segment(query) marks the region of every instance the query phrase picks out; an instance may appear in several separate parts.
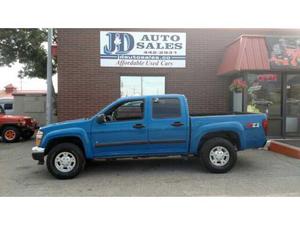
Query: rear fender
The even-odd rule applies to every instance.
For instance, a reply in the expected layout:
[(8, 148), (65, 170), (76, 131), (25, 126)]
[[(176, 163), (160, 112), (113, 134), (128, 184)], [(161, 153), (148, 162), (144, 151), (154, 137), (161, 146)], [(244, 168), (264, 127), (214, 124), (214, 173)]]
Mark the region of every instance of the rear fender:
[(244, 149), (245, 147), (244, 127), (239, 123), (237, 122), (221, 122), (216, 123), (213, 123), (201, 126), (192, 131), (191, 144), (191, 154), (192, 152), (194, 154), (198, 152), (198, 147), (204, 143), (202, 143), (202, 138), (206, 135), (210, 133), (223, 132), (232, 132), (236, 134), (238, 136), (239, 140), (240, 149)]

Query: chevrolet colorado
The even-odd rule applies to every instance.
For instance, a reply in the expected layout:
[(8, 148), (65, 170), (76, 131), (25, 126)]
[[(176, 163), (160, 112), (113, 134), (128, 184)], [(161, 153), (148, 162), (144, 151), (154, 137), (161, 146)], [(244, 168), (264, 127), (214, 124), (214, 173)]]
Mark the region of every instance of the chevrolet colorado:
[(237, 151), (262, 147), (266, 144), (267, 119), (265, 114), (203, 115), (190, 115), (186, 96), (175, 94), (163, 95), (132, 97), (121, 98), (110, 104), (95, 115), (89, 118), (57, 123), (40, 128), (36, 136), (36, 145), (32, 150), (32, 157), (43, 165), (45, 156), (47, 156), (46, 164), (49, 171), (54, 177), (61, 179), (73, 178), (81, 172), (85, 165), (86, 161), (100, 159), (169, 156), (194, 156), (199, 157), (208, 171), (216, 173), (223, 173), (229, 171), (235, 164), (237, 157)]

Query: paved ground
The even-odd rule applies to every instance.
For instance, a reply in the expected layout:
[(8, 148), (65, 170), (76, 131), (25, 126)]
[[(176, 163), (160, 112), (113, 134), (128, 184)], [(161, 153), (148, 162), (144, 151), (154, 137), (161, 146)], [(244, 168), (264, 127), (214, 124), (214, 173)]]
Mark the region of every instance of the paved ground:
[(46, 167), (37, 165), (31, 158), (31, 148), (34, 141), (27, 141), (14, 144), (5, 144), (0, 142), (0, 196), (300, 196), (300, 160), (293, 159), (279, 154), (262, 150), (252, 150), (240, 152), (238, 156), (238, 162), (235, 168), (230, 172), (226, 174), (211, 174), (204, 171), (197, 160), (184, 160), (180, 158), (165, 159), (129, 160), (125, 160), (109, 162), (98, 162), (91, 165), (78, 177), (72, 180), (58, 180), (53, 178), (47, 171)]

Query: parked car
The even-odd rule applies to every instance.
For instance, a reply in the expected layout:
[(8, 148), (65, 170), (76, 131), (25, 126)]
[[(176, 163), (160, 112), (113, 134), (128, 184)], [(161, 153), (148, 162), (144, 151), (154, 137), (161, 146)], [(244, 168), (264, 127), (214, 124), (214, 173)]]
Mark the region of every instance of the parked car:
[(5, 111), (1, 105), (0, 106), (0, 136), (2, 137), (2, 141), (8, 143), (17, 142), (20, 138), (21, 137), (26, 140), (31, 138), (38, 127), (38, 123), (33, 119), (31, 117), (23, 116), (11, 115), (7, 115), (6, 116)]
[(156, 156), (172, 156), (176, 155), (188, 157), (193, 156), (199, 157), (202, 161), (204, 166), (211, 172), (218, 173), (223, 173), (228, 171), (235, 165), (237, 157), (237, 151), (262, 147), (266, 144), (267, 119), (265, 114), (206, 115), (190, 115), (187, 101), (184, 95), (168, 95), (133, 97), (121, 98), (112, 103), (90, 118), (69, 121), (53, 124), (40, 128), (36, 136), (36, 145), (32, 150), (33, 159), (38, 160), (40, 165), (44, 163), (44, 157), (47, 156), (47, 168), (54, 177), (61, 179), (73, 178), (78, 175), (85, 165), (86, 161), (99, 159), (151, 157)]

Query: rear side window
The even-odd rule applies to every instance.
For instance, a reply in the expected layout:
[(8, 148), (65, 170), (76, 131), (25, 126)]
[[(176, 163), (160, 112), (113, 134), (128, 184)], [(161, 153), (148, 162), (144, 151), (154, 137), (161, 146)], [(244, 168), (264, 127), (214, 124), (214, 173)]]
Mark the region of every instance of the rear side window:
[(4, 104), (4, 109), (7, 110), (12, 110), (13, 108), (13, 104), (11, 103), (8, 103)]
[(155, 98), (153, 99), (152, 100), (152, 117), (156, 119), (170, 118), (174, 118), (182, 116), (181, 115), (181, 113), (180, 102), (178, 98)]

